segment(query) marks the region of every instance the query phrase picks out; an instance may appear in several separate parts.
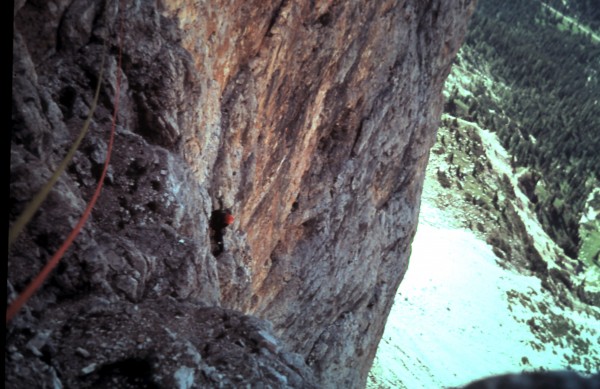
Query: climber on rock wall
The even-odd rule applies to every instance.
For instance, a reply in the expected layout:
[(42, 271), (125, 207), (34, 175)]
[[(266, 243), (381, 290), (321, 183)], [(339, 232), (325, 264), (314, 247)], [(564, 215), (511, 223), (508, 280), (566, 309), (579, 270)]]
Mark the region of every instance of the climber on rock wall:
[(234, 222), (234, 217), (229, 209), (220, 209), (212, 212), (209, 224), (211, 240), (213, 246), (212, 248), (212, 252), (214, 256), (218, 256), (225, 250), (224, 245), (223, 238), (226, 232), (225, 228), (230, 225)]

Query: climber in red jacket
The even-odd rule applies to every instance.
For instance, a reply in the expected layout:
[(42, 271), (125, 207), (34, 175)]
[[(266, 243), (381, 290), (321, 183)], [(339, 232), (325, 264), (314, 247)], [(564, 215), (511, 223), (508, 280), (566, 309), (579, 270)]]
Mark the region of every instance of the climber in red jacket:
[(214, 256), (218, 256), (225, 250), (223, 238), (226, 232), (225, 228), (230, 225), (234, 222), (234, 217), (229, 209), (220, 209), (212, 212), (209, 224), (211, 239), (213, 246), (212, 252)]

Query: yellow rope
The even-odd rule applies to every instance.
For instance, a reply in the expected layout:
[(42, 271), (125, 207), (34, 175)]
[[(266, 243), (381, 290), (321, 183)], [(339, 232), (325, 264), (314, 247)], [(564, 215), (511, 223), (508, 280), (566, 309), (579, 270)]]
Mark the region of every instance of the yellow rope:
[(103, 46), (103, 50), (100, 71), (93, 102), (88, 116), (78, 137), (73, 144), (65, 157), (62, 161), (57, 169), (49, 180), (35, 196), (18, 218), (13, 224), (9, 231), (9, 242), (8, 246), (9, 250), (12, 245), (25, 227), (29, 222), (46, 198), (60, 176), (65, 170), (67, 166), (71, 161), (81, 142), (89, 130), (90, 123), (97, 105), (104, 69), (104, 65), (106, 54), (106, 41)]

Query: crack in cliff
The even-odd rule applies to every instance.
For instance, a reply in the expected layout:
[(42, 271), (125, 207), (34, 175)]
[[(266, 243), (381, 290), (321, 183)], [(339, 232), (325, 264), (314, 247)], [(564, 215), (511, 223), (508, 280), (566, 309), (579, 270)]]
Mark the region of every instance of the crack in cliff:
[(422, 72), (425, 72), (426, 77), (430, 77), (431, 69), (432, 69), (431, 64), (426, 57), (427, 48), (429, 48), (434, 41), (433, 32), (436, 30), (432, 28), (436, 23), (441, 5), (439, 0), (432, 0), (425, 3), (425, 8), (422, 13), (418, 17), (416, 32), (417, 39), (416, 46), (419, 66)]
[(271, 15), (268, 26), (264, 35), (265, 36), (271, 36), (271, 31), (275, 25), (277, 21), (277, 20), (281, 14), (282, 10), (287, 4), (289, 0), (281, 0), (276, 6)]

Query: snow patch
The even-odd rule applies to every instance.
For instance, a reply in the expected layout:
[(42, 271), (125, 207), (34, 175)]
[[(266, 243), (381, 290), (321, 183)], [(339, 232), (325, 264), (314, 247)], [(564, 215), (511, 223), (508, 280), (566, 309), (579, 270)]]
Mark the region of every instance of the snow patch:
[(194, 382), (194, 369), (184, 366), (182, 366), (174, 373), (174, 377), (178, 385), (178, 389), (188, 389), (192, 387)]
[(584, 224), (589, 223), (595, 221), (600, 213), (600, 209), (595, 209), (591, 204), (596, 195), (600, 197), (600, 188), (595, 188), (591, 191), (586, 200), (587, 210), (582, 215), (580, 220), (580, 224)]
[[(491, 247), (469, 230), (457, 229), (442, 211), (424, 202), (417, 231), (413, 244), (409, 268), (396, 296), (369, 378), (367, 388), (424, 388), (461, 386), (483, 377), (526, 370), (578, 368), (568, 363), (567, 354), (572, 353), (568, 345), (542, 344), (531, 331), (531, 320), (545, 321), (543, 314), (535, 315), (534, 308), (551, 298), (536, 277), (523, 275), (500, 267)], [(550, 312), (570, 318), (584, 328), (595, 328), (594, 319), (584, 314), (575, 312), (561, 312), (553, 307)], [(582, 341), (595, 345), (596, 353), (600, 347), (598, 332), (582, 330)], [(523, 295), (528, 303), (518, 303)]]

